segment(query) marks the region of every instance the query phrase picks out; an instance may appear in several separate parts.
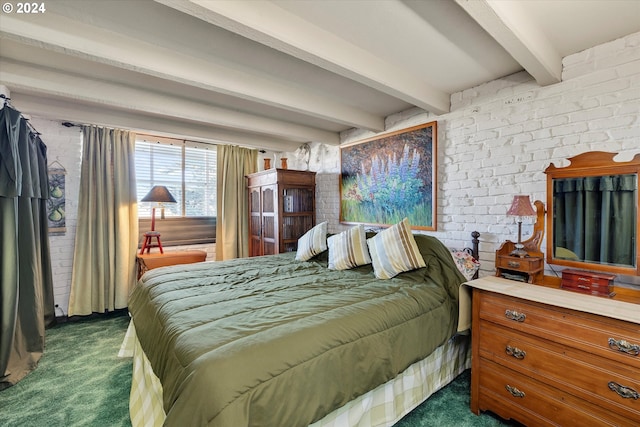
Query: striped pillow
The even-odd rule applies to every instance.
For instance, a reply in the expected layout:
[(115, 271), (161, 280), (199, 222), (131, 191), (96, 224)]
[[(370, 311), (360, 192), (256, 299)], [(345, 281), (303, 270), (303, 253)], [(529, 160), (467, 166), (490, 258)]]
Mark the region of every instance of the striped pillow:
[(328, 243), (329, 255), (328, 268), (332, 270), (344, 270), (371, 263), (371, 259), (368, 252), (364, 228), (361, 224), (344, 232), (328, 237)]
[(299, 261), (306, 261), (327, 250), (327, 222), (322, 222), (314, 227), (302, 236), (298, 241), (298, 246), (295, 259)]
[(399, 223), (379, 233), (375, 236), (367, 240), (368, 245), (373, 265), (375, 276), (381, 279), (388, 279), (393, 277), (400, 273), (420, 268), (426, 266), (425, 262), (416, 243), (407, 218), (405, 218)]

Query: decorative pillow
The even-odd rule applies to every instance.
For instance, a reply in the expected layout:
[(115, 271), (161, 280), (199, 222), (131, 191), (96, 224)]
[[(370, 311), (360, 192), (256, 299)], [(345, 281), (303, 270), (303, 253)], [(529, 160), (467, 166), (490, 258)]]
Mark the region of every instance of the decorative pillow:
[(379, 233), (367, 241), (373, 265), (375, 276), (381, 279), (388, 279), (393, 277), (400, 273), (427, 266), (426, 265), (413, 236), (408, 219), (406, 218), (399, 223)]
[(464, 250), (450, 249), (453, 258), (456, 265), (460, 272), (464, 275), (467, 280), (471, 280), (480, 267), (480, 263), (471, 255)]
[(298, 241), (298, 246), (295, 259), (299, 261), (306, 261), (327, 250), (327, 222), (322, 222), (314, 227), (302, 236)]
[(329, 237), (327, 241), (328, 243), (329, 255), (328, 268), (332, 270), (344, 270), (371, 263), (371, 259), (368, 252), (364, 227), (361, 224), (348, 230)]

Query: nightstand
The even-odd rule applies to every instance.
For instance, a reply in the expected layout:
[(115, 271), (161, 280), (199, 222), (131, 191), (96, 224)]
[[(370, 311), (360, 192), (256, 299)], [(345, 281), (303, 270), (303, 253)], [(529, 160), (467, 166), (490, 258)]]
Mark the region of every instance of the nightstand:
[(195, 263), (205, 261), (207, 254), (205, 251), (199, 250), (189, 250), (187, 251), (181, 251), (146, 254), (137, 254), (137, 261), (138, 266), (137, 273), (137, 277), (138, 279), (148, 270), (160, 267), (173, 265)]
[(542, 281), (544, 272), (544, 260), (542, 256), (530, 256), (522, 258), (496, 253), (496, 276), (528, 283), (539, 283)]

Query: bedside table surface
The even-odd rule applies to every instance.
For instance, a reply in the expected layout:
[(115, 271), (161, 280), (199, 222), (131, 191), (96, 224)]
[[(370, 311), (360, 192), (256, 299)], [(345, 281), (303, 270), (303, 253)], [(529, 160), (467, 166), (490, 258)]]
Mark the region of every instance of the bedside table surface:
[(179, 251), (159, 253), (137, 254), (138, 268), (138, 279), (148, 270), (166, 266), (202, 262), (206, 260), (207, 254), (204, 250), (189, 250), (187, 251)]

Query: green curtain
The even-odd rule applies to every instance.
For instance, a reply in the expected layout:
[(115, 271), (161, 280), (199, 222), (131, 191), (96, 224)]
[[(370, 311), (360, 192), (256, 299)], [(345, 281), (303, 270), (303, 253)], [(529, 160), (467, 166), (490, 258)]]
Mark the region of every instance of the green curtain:
[(129, 293), (136, 281), (135, 263), (138, 238), (138, 220), (135, 173), (135, 134), (128, 131), (91, 126), (83, 126), (83, 144), (79, 201), (69, 306), (69, 315), (88, 315), (127, 307)]
[(579, 260), (619, 265), (635, 265), (635, 246), (636, 224), (637, 176), (632, 174), (556, 179), (553, 185), (554, 222), (554, 248), (569, 249)]
[(48, 237), (48, 224), (46, 212), (46, 205), (49, 194), (46, 147), (37, 134), (33, 133), (19, 111), (6, 104), (0, 111), (0, 324), (0, 390), (16, 383), (35, 368), (44, 350), (45, 327), (54, 322), (54, 301)]
[(216, 260), (223, 260), (244, 257), (248, 256), (249, 235), (248, 224), (248, 195), (245, 176), (257, 171), (257, 150), (220, 144), (217, 148), (217, 209), (216, 232)]

